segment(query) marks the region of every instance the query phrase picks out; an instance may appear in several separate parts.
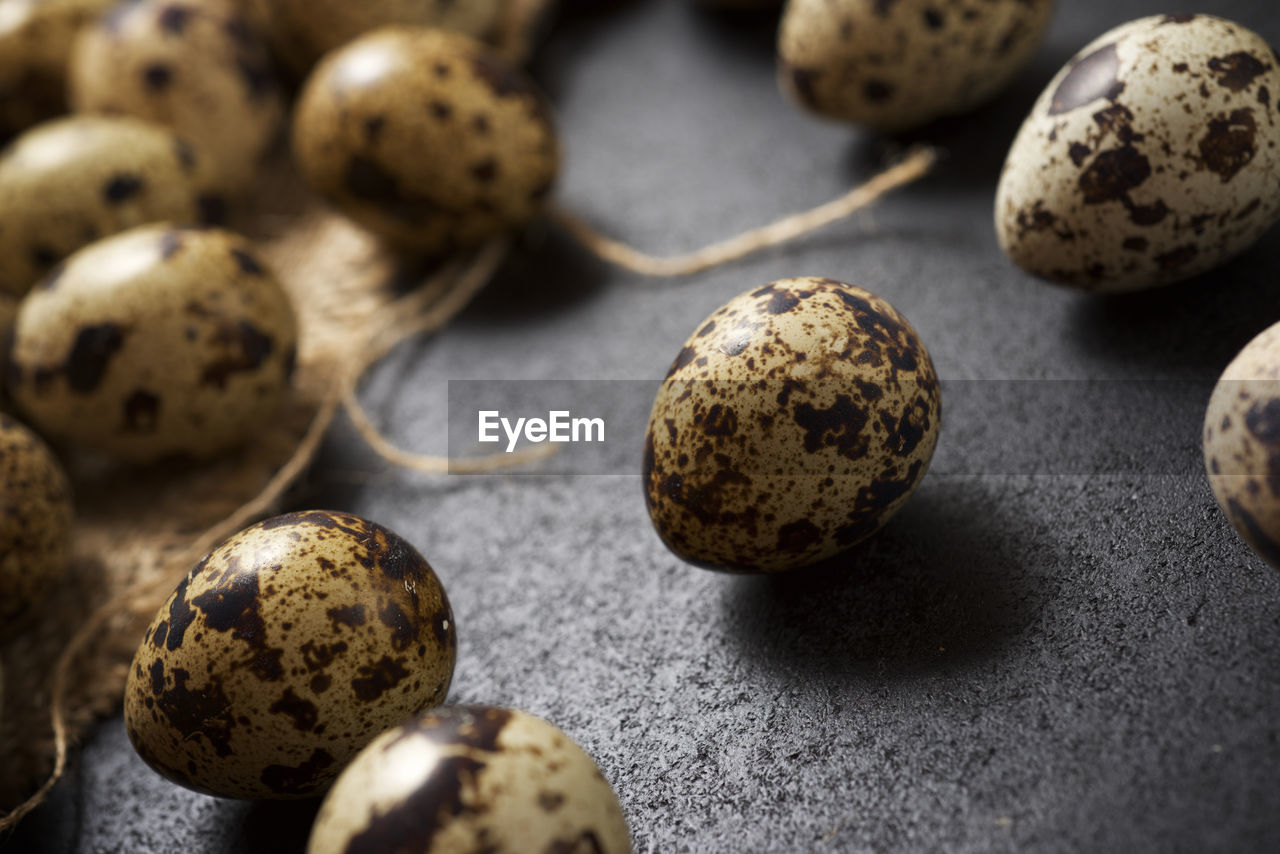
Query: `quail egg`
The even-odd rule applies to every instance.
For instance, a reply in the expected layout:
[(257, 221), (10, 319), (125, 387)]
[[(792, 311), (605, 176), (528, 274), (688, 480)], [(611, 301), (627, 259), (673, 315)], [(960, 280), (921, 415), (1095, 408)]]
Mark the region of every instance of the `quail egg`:
[(86, 247), (49, 275), (23, 300), (14, 326), (5, 379), (15, 404), (44, 435), (74, 442), (128, 460), (146, 462), (172, 455), (207, 456), (248, 436), (271, 419), (287, 387), (295, 359), (296, 323), (286, 293), (243, 238), (218, 230), (182, 229), (164, 224), (140, 227)]
[(131, 115), (165, 124), (200, 146), (216, 163), (221, 181), (228, 188), (243, 189), (252, 184), (259, 161), (280, 130), (284, 113), (283, 98), (275, 82), (266, 45), (226, 0), (135, 0), (122, 5), (80, 35), (75, 48), (69, 73), (71, 100), (83, 112)]
[(66, 112), (66, 69), (76, 34), (80, 27), (114, 4), (115, 0), (0, 0), (0, 143), (28, 127)]
[(0, 637), (10, 632), (19, 618), (40, 603), (65, 575), (68, 567), (72, 535), (73, 507), (71, 488), (62, 467), (50, 450), (33, 432), (9, 416), (0, 412)]
[(1054, 78), (1033, 108), (1011, 148), (999, 184), (994, 217), (1000, 244), (1011, 259), (1028, 272), (1055, 282), (1097, 292), (1129, 291), (1175, 282), (1209, 270), (1252, 245), (1280, 216), (1280, 120), (1274, 98), (1280, 97), (1280, 61), (1263, 39), (1238, 24), (1208, 15), (1182, 14), (1147, 17), (1118, 27), (1089, 44)]
[(329, 55), (316, 69), (302, 93), (295, 116), (294, 149), (304, 177), (317, 190), (355, 220), (399, 248), (431, 254), (468, 246), (525, 224), (538, 213), (551, 190), (558, 168), (558, 147), (547, 102), (524, 73), (486, 47), (462, 35), (437, 30), (399, 27), (378, 30)]
[(731, 300), (701, 323), (680, 350), (652, 406), (644, 453), (644, 481), (649, 514), (662, 540), (681, 558), (711, 568), (740, 572), (776, 572), (802, 567), (834, 555), (871, 535), (902, 507), (925, 473), (933, 454), (940, 427), (940, 389), (930, 357), (915, 330), (891, 305), (865, 290), (832, 279), (798, 278), (770, 283)]
[(496, 33), (512, 0), (363, 0), (357, 3), (346, 0), (244, 0), (253, 18), (269, 36), (276, 51), (294, 71), (306, 71), (325, 53), (341, 46), (372, 30), (389, 25), (423, 26), (458, 32), (480, 39), (488, 39)]
[(1280, 570), (1280, 323), (1262, 332), (1243, 349), (1225, 370), (1212, 393), (1205, 418), (1203, 444), (1206, 469), (1215, 497), (1233, 525), (1255, 551), (1272, 566)]
[(150, 766), (170, 780), (197, 791), (226, 797), (275, 799), (313, 796), (324, 791), (352, 756), (383, 730), (446, 698), (456, 657), (456, 632), (447, 596), (432, 568), (413, 546), (387, 528), (347, 513), (308, 511), (278, 516), (244, 530), (217, 548), (194, 568), (155, 615), (131, 664), (125, 695), (125, 725), (135, 749)]
[(307, 854), (356, 854), (360, 852), (417, 852), (427, 854), (464, 851), (591, 852), (595, 854), (623, 854), (631, 851), (628, 828), (614, 792), (590, 756), (554, 725), (522, 711), (488, 706), (452, 706), (429, 712), (381, 735), (364, 749), (337, 780), (322, 806), (312, 830)]
[(887, 131), (900, 131), (973, 108), (1002, 90), (1033, 55), (1049, 23), (1054, 0), (875, 0), (790, 0), (783, 15), (779, 33), (779, 79), (783, 88), (797, 103), (821, 115)]
[(20, 297), (69, 254), (91, 242), (135, 226), (161, 221), (173, 221), (192, 224), (218, 221), (225, 213), (224, 197), (210, 190), (212, 173), (207, 162), (168, 129), (132, 118), (77, 116), (53, 121), (29, 130), (0, 155), (0, 292)]

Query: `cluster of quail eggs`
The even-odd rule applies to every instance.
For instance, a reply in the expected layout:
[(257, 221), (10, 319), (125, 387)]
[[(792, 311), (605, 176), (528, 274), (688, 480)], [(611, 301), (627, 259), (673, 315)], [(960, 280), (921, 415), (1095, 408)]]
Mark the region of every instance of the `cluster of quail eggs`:
[[(289, 295), (251, 240), (222, 227), (242, 208), (287, 123), (287, 76), (300, 82), (291, 137), (297, 168), (314, 191), (395, 250), (442, 256), (520, 227), (539, 213), (556, 180), (560, 153), (549, 104), (524, 72), (483, 40), (499, 36), (508, 2), (253, 2), (249, 0), (0, 0), (0, 294), (4, 386), (0, 402), (31, 426), (0, 413), (0, 629), (17, 631), (71, 568), (73, 491), (59, 453), (99, 454), (125, 465), (208, 458), (249, 440), (288, 396), (300, 333)], [(442, 708), (452, 680), (458, 642), (450, 603), (434, 570), (414, 547), (387, 528), (346, 513), (311, 510), (271, 518), (234, 535), (193, 568), (155, 615), (130, 665), (124, 701), (127, 731), (139, 755), (160, 774), (190, 789), (222, 797), (262, 799), (318, 797), (339, 781), (311, 838), (312, 851), (345, 850), (360, 839), (376, 850), (452, 850), (460, 839), (478, 846), (537, 838), (546, 850), (630, 851), (629, 833), (616, 797), (592, 759), (554, 726), (520, 711), (495, 707)]]

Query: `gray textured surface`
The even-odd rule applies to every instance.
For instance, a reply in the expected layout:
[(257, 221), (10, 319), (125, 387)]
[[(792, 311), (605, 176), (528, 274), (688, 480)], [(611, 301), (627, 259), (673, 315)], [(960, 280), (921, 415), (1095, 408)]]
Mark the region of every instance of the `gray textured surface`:
[[(1130, 443), (1125, 475), (932, 475), (883, 534), (832, 565), (789, 578), (730, 578), (683, 566), (649, 529), (637, 476), (421, 479), (375, 465), (344, 430), (333, 436), (313, 500), (373, 516), (418, 544), (449, 587), (462, 642), (452, 701), (510, 703), (554, 720), (593, 753), (617, 788), (641, 851), (1280, 850), (1280, 575), (1250, 554), (1223, 519), (1199, 470), (1197, 436), (1168, 441), (1169, 411), (1143, 400), (1110, 413), (1106, 429), (1161, 438)], [(601, 267), (551, 233), (541, 234), (461, 321), (437, 339), (398, 351), (366, 389), (378, 416), (404, 445), (442, 451), (444, 378), (658, 378), (699, 318), (745, 288), (785, 275), (826, 274), (861, 284), (891, 300), (920, 330), (944, 379), (1094, 378), (1211, 380), (1252, 335), (1280, 317), (1276, 232), (1240, 261), (1192, 283), (1133, 297), (1098, 299), (1044, 286), (1008, 267), (996, 247), (989, 214), (997, 171), (1015, 128), (1038, 91), (1069, 54), (1106, 28), (1142, 14), (1179, 10), (1136, 0), (1064, 1), (1041, 57), (1001, 103), (914, 135), (949, 147), (952, 155), (935, 177), (862, 216), (781, 250), (686, 281), (657, 285)], [(695, 12), (681, 0), (573, 5), (537, 68), (558, 104), (569, 152), (561, 199), (634, 244), (665, 252), (688, 248), (831, 197), (875, 167), (884, 142), (800, 116), (775, 92), (768, 22)], [(3, 852), (285, 852), (301, 849), (313, 806), (222, 803), (169, 786), (132, 755), (119, 720), (106, 722), (86, 746), (77, 770)], [(1072, 416), (1066, 403), (1029, 420), (965, 405), (948, 412), (941, 441), (966, 435), (966, 472), (1008, 472), (1003, 451)], [(1280, 23), (1269, 0), (1202, 0), (1199, 8), (1239, 20), (1280, 45)], [(1208, 388), (1176, 397), (1174, 422), (1196, 425)], [(1078, 442), (1038, 444), (1048, 460), (1078, 452)]]

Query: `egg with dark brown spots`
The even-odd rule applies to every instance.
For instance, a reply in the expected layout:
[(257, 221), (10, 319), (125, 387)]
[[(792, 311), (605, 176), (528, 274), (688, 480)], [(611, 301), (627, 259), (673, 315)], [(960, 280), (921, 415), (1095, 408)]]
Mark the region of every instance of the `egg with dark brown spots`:
[(1053, 16), (1054, 0), (819, 0), (789, 0), (779, 29), (779, 80), (784, 90), (800, 105), (823, 116), (886, 131), (900, 131), (976, 107), (1006, 87), (1032, 56)]
[(66, 112), (67, 67), (75, 37), (81, 27), (114, 4), (115, 0), (0, 0), (0, 143), (31, 126)]
[(70, 554), (74, 513), (71, 488), (62, 466), (44, 442), (30, 430), (11, 417), (0, 412), (0, 637), (18, 628), (19, 618), (32, 612), (66, 576)]
[(736, 572), (777, 572), (799, 568), (830, 557), (872, 535), (903, 506), (926, 472), (938, 439), (941, 413), (940, 388), (930, 357), (914, 328), (890, 304), (863, 289), (831, 279), (799, 278), (770, 283), (734, 298), (698, 325), (678, 354), (652, 406), (644, 452), (644, 482), (650, 518), (665, 544), (683, 559), (710, 568)]
[(247, 438), (275, 417), (294, 367), (297, 335), (295, 317), (285, 291), (246, 239), (221, 230), (180, 228), (161, 224), (135, 229), (86, 247), (49, 275), (22, 302), (14, 325), (5, 380), (16, 406), (42, 434), (133, 461), (146, 462), (172, 456), (206, 457)]
[(1058, 73), (1034, 106), (1010, 150), (999, 185), (994, 216), (1000, 245), (1013, 261), (1027, 271), (1054, 282), (1096, 292), (1130, 291), (1183, 280), (1215, 267), (1248, 248), (1280, 218), (1280, 118), (1275, 100), (1280, 94), (1280, 61), (1265, 40), (1238, 24), (1211, 16), (1186, 14), (1147, 17), (1115, 28), (1088, 45)]
[(136, 226), (163, 220), (194, 224), (219, 218), (226, 208), (222, 197), (211, 189), (214, 180), (211, 164), (169, 129), (131, 118), (80, 116), (52, 121), (28, 131), (0, 155), (0, 292), (19, 297), (72, 252), (96, 240)]
[(1213, 493), (1227, 517), (1254, 551), (1273, 567), (1280, 569), (1280, 323), (1262, 332), (1247, 345), (1226, 368), (1212, 393), (1204, 421), (1203, 446), (1206, 468)]
[(350, 514), (330, 511), (307, 511), (278, 516), (248, 528), (220, 545), (194, 568), (155, 615), (132, 661), (125, 693), (125, 724), (136, 751), (152, 768), (176, 783), (207, 794), (244, 799), (301, 798), (323, 793), (349, 760), (378, 734), (415, 713), (442, 702), (448, 692), (456, 656), (456, 631), (446, 593), (431, 566), (412, 545), (387, 528)]
[(394, 851), (427, 854), (468, 851), (587, 852), (591, 854), (624, 854), (631, 851), (629, 832), (615, 793), (590, 756), (554, 725), (525, 712), (490, 706), (453, 706), (426, 713), (379, 736), (352, 761), (327, 796), (316, 819), (307, 849), (308, 854), (369, 854)]
[(74, 49), (69, 76), (71, 102), (82, 112), (132, 115), (169, 126), (202, 148), (214, 162), (224, 186), (235, 190), (251, 186), (264, 153), (280, 132), (284, 115), (284, 101), (275, 79), (265, 41), (234, 8), (229, 0), (135, 0), (117, 6), (113, 12), (81, 34)]
[(391, 25), (422, 26), (463, 33), (478, 39), (489, 40), (498, 34), (513, 0), (360, 0), (246, 0), (251, 16), (268, 34), (274, 48), (288, 66), (297, 71), (305, 71), (324, 54), (343, 45), (372, 30)]
[(430, 254), (471, 246), (525, 225), (540, 212), (552, 188), (559, 166), (558, 145), (547, 102), (529, 78), (491, 50), (463, 35), (429, 29), (400, 27), (378, 30), (327, 56), (310, 78), (300, 98), (294, 123), (294, 150), (303, 175), (313, 187), (353, 219), (397, 247)]

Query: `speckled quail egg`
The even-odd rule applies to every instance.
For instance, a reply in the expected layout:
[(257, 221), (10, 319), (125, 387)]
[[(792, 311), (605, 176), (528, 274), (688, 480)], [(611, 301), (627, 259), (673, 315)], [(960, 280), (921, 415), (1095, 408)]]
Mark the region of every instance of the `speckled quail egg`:
[(152, 225), (126, 232), (82, 249), (38, 285), (21, 304), (13, 332), (6, 372), (7, 387), (21, 412), (46, 436), (75, 442), (127, 460), (146, 462), (172, 455), (207, 456), (244, 438), (271, 419), (287, 387), (295, 359), (296, 324), (286, 293), (243, 238), (219, 230)]
[(1151, 16), (1121, 26), (1096, 39), (1062, 69), (1038, 100), (1012, 146), (999, 184), (995, 217), (1000, 244), (1012, 260), (1031, 273), (1059, 283), (1097, 292), (1128, 291), (1183, 280), (1216, 266), (1252, 245), (1280, 216), (1280, 120), (1274, 98), (1280, 96), (1280, 61), (1262, 38), (1237, 24), (1208, 15)]
[(30, 430), (9, 416), (0, 413), (0, 637), (13, 627), (15, 621), (41, 601), (66, 574), (71, 546), (73, 511), (71, 488), (62, 467), (46, 445)]
[(1206, 469), (1215, 497), (1228, 518), (1254, 550), (1271, 565), (1280, 570), (1280, 323), (1256, 336), (1227, 367), (1212, 393), (1205, 418), (1203, 444)]
[(302, 92), (295, 117), (294, 149), (303, 174), (312, 186), (355, 220), (398, 247), (432, 254), (467, 246), (522, 225), (535, 216), (551, 190), (558, 168), (558, 145), (547, 102), (526, 75), (486, 47), (465, 36), (437, 30), (397, 27), (378, 30), (325, 57)]
[(789, 0), (779, 30), (779, 80), (784, 90), (801, 105), (821, 115), (887, 131), (906, 130), (943, 116), (963, 112), (982, 103), (1004, 88), (1031, 57), (1051, 19), (1053, 0), (872, 0)]
[(456, 632), (447, 596), (431, 566), (411, 544), (380, 525), (346, 513), (309, 510), (275, 517), (246, 529), (217, 548), (192, 570), (154, 617), (132, 662), (125, 693), (125, 724), (139, 756), (171, 781), (204, 793), (245, 799), (306, 797), (322, 793), (350, 759), (383, 730), (446, 698), (456, 657)]
[(488, 39), (496, 34), (511, 0), (366, 0), (357, 3), (347, 0), (243, 0), (253, 18), (268, 35), (277, 54), (295, 71), (305, 71), (324, 54), (345, 44), (370, 31), (389, 25), (423, 26), (458, 32), (480, 39)]
[(0, 143), (26, 128), (67, 111), (66, 82), (67, 65), (75, 37), (81, 26), (112, 5), (116, 0), (0, 0)]
[(237, 190), (252, 184), (259, 161), (280, 130), (284, 114), (283, 99), (272, 72), (269, 54), (264, 42), (227, 0), (134, 0), (120, 6), (81, 34), (75, 47), (69, 72), (71, 101), (83, 112), (131, 115), (165, 124), (197, 144), (212, 158), (226, 187)]
[(650, 518), (662, 539), (680, 558), (711, 568), (739, 572), (775, 572), (799, 568), (832, 556), (871, 535), (902, 507), (925, 473), (937, 442), (940, 423), (940, 388), (930, 357), (914, 329), (889, 303), (862, 289), (832, 279), (800, 278), (773, 282), (734, 298), (701, 323), (678, 354), (652, 406), (644, 453), (644, 482)]
[(29, 130), (0, 156), (0, 291), (19, 297), (68, 255), (91, 242), (136, 226), (163, 220), (194, 224), (219, 221), (227, 209), (222, 196), (210, 190), (212, 173), (209, 163), (168, 129), (132, 118), (78, 116), (53, 121)]
[(590, 852), (594, 854), (620, 854), (631, 851), (629, 832), (615, 793), (591, 758), (562, 731), (542, 719), (520, 711), (488, 706), (452, 706), (427, 713), (379, 736), (345, 770), (324, 801), (312, 830), (307, 854), (363, 854), (367, 852), (413, 852), (425, 854), (466, 851)]

